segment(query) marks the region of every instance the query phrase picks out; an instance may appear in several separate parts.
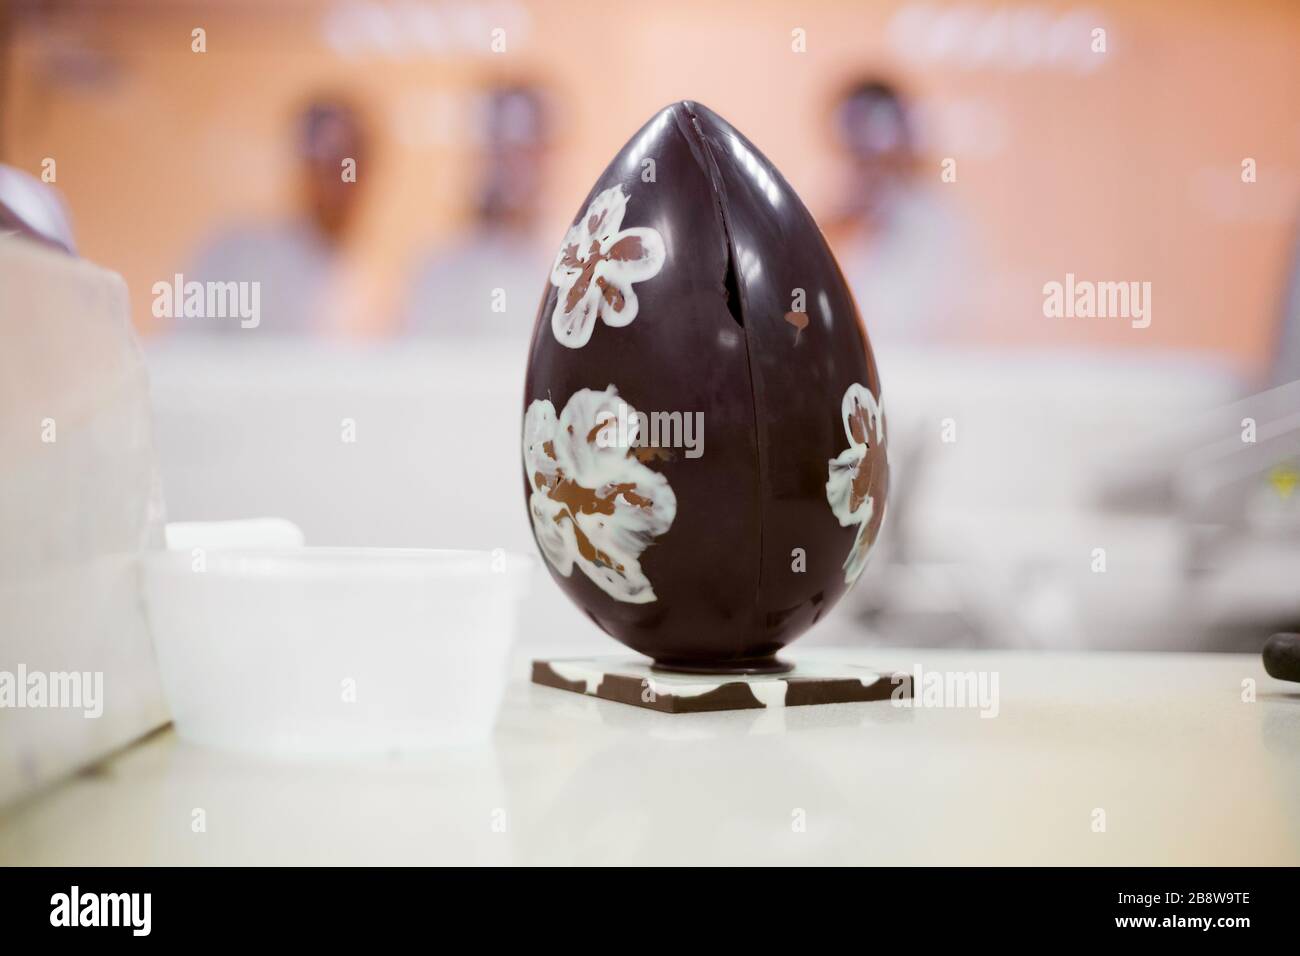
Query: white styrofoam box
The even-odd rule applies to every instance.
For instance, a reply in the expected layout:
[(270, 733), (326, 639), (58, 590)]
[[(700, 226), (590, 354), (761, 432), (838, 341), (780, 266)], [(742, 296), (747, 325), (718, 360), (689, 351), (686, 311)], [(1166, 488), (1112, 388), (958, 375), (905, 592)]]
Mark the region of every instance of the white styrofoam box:
[[(130, 325), (126, 286), (119, 276), (91, 264), (18, 239), (0, 239), (0, 583), (0, 802), (5, 802), (133, 740), (168, 720), (142, 607), (138, 559), (142, 551), (161, 547), (163, 516), (151, 430), (148, 382), (145, 365)], [(38, 703), (40, 686), (47, 688), (44, 706), (17, 706)], [(75, 700), (89, 706), (49, 706)]]

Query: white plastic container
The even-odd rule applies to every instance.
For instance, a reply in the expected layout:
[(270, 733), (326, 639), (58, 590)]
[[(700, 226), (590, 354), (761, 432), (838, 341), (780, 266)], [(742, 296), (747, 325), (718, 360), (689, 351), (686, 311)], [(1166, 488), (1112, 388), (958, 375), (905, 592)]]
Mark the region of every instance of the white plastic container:
[(518, 601), (525, 594), (533, 563), (528, 557), (482, 552), (353, 548), (303, 548), (283, 550), (177, 551), (148, 555), (143, 566), (147, 606), (164, 687), (178, 734), (187, 741), (223, 749), (284, 755), (331, 756), (422, 750), (468, 743), (489, 737), (503, 690)]

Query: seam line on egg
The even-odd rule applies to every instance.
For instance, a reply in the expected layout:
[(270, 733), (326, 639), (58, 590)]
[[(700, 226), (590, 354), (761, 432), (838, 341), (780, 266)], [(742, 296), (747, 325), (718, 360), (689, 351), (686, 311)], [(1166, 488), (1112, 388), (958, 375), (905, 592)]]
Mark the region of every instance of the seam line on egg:
[[(765, 562), (765, 504), (768, 490), (764, 464), (765, 457), (761, 440), (756, 378), (748, 326), (744, 319), (745, 303), (742, 289), (737, 276), (734, 240), (727, 211), (726, 194), (720, 170), (694, 108), (694, 101), (684, 100), (680, 104), (688, 119), (686, 137), (709, 180), (716, 210), (723, 232), (726, 262), (723, 278), (724, 288), (728, 296), (728, 309), (742, 330), (749, 387), (755, 461), (758, 484), (757, 521), (758, 546), (756, 583), (752, 611), (751, 626), (763, 628), (765, 624), (759, 600), (763, 592), (763, 573)], [(742, 656), (742, 647), (737, 645), (736, 657)], [(734, 308), (731, 299), (733, 292), (735, 296)]]

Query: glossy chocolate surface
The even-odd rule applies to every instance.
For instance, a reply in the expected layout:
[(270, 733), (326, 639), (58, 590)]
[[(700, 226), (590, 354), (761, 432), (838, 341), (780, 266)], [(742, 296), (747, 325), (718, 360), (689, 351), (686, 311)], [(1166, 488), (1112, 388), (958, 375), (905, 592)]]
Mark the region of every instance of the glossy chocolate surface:
[[(883, 518), (889, 478), (879, 378), (865, 331), (839, 267), (809, 212), (770, 161), (728, 123), (701, 105), (682, 101), (660, 111), (628, 142), (597, 181), (560, 248), (534, 330), (526, 379), (524, 480), (531, 521), (549, 571), (566, 593), (608, 634), (667, 667), (776, 670), (775, 653), (819, 620), (855, 581)], [(618, 402), (645, 414), (702, 412), (702, 447), (694, 458), (683, 448), (601, 448)]]

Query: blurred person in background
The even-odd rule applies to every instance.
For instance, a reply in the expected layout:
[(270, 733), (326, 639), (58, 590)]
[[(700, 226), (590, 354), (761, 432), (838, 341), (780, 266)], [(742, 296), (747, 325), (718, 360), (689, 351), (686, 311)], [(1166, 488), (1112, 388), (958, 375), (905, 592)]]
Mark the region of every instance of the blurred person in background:
[(834, 114), (835, 134), (849, 156), (850, 167), (844, 203), (829, 228), (838, 257), (874, 341), (918, 343), (952, 338), (960, 325), (969, 322), (974, 307), (966, 245), (956, 219), (935, 191), (940, 181), (940, 167), (923, 173), (910, 111), (901, 94), (889, 82), (873, 79), (855, 83), (838, 101)]
[[(356, 322), (355, 313), (365, 308), (361, 285), (348, 267), (348, 245), (352, 239), (366, 177), (360, 174), (369, 153), (369, 134), (357, 108), (344, 100), (317, 97), (297, 117), (296, 159), (300, 186), (299, 213), (279, 223), (239, 225), (216, 236), (202, 249), (186, 279), (202, 282), (260, 282), (260, 328), (271, 333), (329, 333), (342, 331)], [(180, 320), (180, 324), (206, 330), (240, 329), (239, 323)]]
[(520, 84), (494, 88), (485, 97), (482, 115), (483, 153), (472, 226), (464, 237), (451, 246), (427, 253), (417, 265), (402, 313), (402, 327), (407, 331), (444, 337), (469, 336), (504, 336), (528, 340), (552, 255), (537, 235), (547, 146), (547, 118), (542, 93), (532, 86)]

